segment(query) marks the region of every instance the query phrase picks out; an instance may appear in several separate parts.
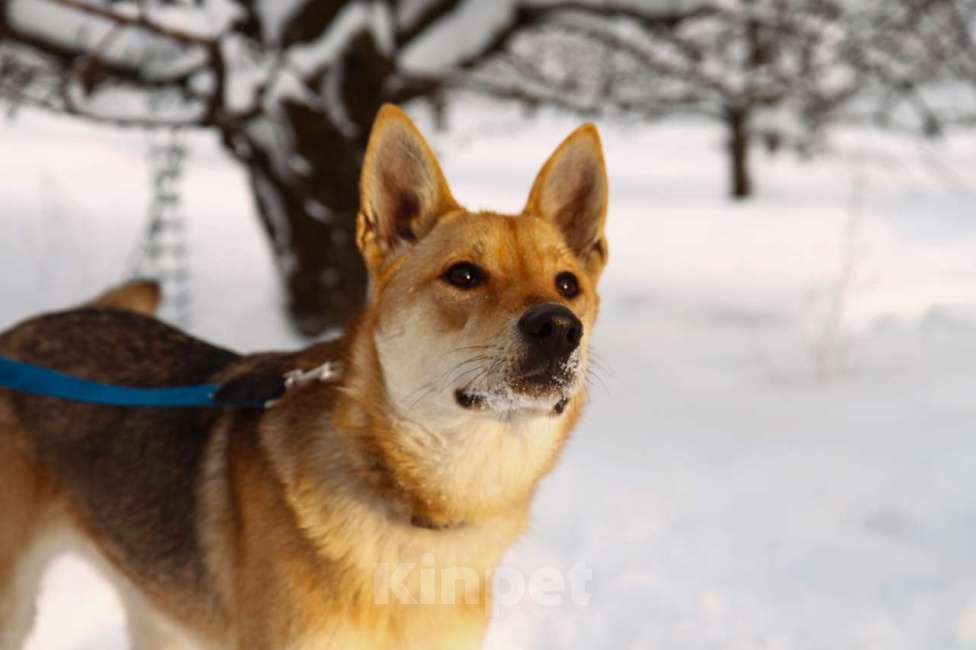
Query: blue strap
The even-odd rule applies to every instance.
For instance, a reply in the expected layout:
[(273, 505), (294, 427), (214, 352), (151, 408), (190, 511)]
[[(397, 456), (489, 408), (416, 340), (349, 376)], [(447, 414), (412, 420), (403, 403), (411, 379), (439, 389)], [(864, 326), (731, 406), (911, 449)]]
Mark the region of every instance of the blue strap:
[(253, 402), (239, 402), (216, 401), (214, 397), (220, 386), (212, 384), (167, 388), (135, 388), (111, 385), (83, 379), (0, 356), (0, 387), (32, 395), (52, 397), (84, 403), (130, 407), (213, 407), (238, 406), (261, 406)]

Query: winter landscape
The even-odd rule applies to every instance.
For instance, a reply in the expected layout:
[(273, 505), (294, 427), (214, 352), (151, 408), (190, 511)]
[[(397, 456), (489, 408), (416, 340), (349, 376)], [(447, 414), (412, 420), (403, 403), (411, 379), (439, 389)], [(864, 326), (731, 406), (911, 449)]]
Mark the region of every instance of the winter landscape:
[[(760, 198), (732, 205), (723, 196), (721, 134), (703, 122), (673, 121), (658, 126), (603, 124), (612, 191), (609, 223), (611, 262), (602, 284), (603, 306), (595, 342), (601, 364), (588, 414), (534, 508), (533, 529), (505, 560), (526, 575), (544, 568), (589, 570), (587, 598), (517, 598), (498, 607), (487, 647), (510, 648), (941, 649), (976, 647), (976, 479), (972, 369), (976, 359), (976, 244), (972, 138), (935, 149), (871, 132), (837, 133), (828, 155), (806, 163), (788, 156), (759, 156)], [(147, 142), (143, 136), (26, 112), (0, 126), (0, 190), (1, 328), (33, 312), (69, 305), (120, 279), (140, 233), (149, 196)], [(181, 190), (191, 233), (192, 332), (240, 351), (298, 345), (280, 315), (280, 291), (240, 173), (210, 137), (193, 135)], [(469, 205), (518, 210), (539, 164), (577, 120), (549, 113), (530, 120), (473, 106), (458, 112), (458, 127), (435, 139), (457, 196)], [(54, 564), (46, 580), (32, 650), (120, 650), (126, 647), (123, 616), (110, 590), (74, 557)]]
[[(976, 4), (969, 0), (639, 0), (560, 2), (554, 0), (208, 1), (8, 0), (0, 10), (0, 331), (34, 313), (74, 305), (146, 268), (147, 223), (171, 189), (185, 230), (175, 243), (177, 290), (188, 301), (165, 312), (200, 337), (243, 352), (299, 346), (332, 330), (363, 292), (363, 267), (350, 251), (358, 169), (373, 116), (384, 102), (402, 103), (432, 140), (457, 198), (469, 207), (518, 212), (545, 157), (586, 116), (600, 126), (610, 175), (609, 260), (594, 344), (598, 364), (586, 416), (534, 505), (531, 530), (505, 557), (487, 647), (491, 650), (623, 649), (634, 650), (976, 650), (976, 399), (976, 128)], [(125, 650), (124, 613), (114, 593), (77, 556), (60, 557), (47, 572), (30, 650)], [(171, 188), (158, 186), (159, 149), (186, 152)]]

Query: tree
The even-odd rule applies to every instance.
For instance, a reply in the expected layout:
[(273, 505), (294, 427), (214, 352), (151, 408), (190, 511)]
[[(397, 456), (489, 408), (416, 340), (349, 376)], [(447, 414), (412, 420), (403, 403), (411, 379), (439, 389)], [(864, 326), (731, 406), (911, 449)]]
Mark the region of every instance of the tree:
[(640, 8), (612, 13), (584, 3), (558, 3), (530, 28), (520, 31), (506, 48), (481, 67), (481, 74), (465, 81), (468, 86), (531, 104), (553, 103), (587, 116), (622, 116), (653, 120), (674, 113), (702, 115), (726, 126), (731, 197), (744, 198), (754, 193), (748, 158), (758, 135), (774, 144), (792, 136), (799, 143), (862, 89), (864, 72), (852, 50), (856, 45), (844, 10), (839, 3), (814, 0), (740, 0), (727, 2), (685, 2), (685, 11), (666, 16)]
[[(288, 307), (299, 332), (310, 335), (339, 323), (360, 303), (366, 279), (353, 245), (359, 158), (373, 113), (391, 96), (386, 90), (393, 48), (418, 35), (432, 15), (419, 15), (411, 28), (394, 32), (387, 5), (350, 2), (267, 3), (87, 3), (80, 0), (7, 2), (0, 15), (0, 93), (17, 105), (33, 106), (123, 126), (187, 126), (217, 129), (228, 150), (246, 167), (259, 213), (287, 287)], [(445, 13), (452, 3), (444, 2), (437, 9)]]
[[(467, 89), (533, 106), (547, 104), (590, 117), (655, 119), (677, 113), (704, 115), (726, 126), (731, 196), (742, 199), (755, 190), (748, 160), (756, 142), (806, 144), (869, 88), (890, 105), (928, 107), (927, 83), (949, 68), (957, 76), (972, 73), (972, 0), (689, 0), (135, 0), (7, 0), (0, 4), (0, 98), (12, 112), (23, 105), (128, 127), (190, 127), (216, 130), (230, 154), (245, 167), (262, 224), (272, 244), (296, 330), (310, 336), (346, 321), (364, 300), (366, 276), (354, 245), (358, 171), (373, 117), (383, 103), (423, 100), (441, 107), (451, 91)], [(952, 11), (970, 17), (962, 30)], [(901, 54), (910, 41), (912, 57)]]
[[(459, 85), (531, 105), (552, 104), (586, 116), (654, 120), (673, 114), (704, 116), (725, 126), (730, 196), (741, 200), (755, 191), (749, 160), (757, 141), (774, 149), (785, 144), (809, 152), (829, 124), (859, 120), (936, 136), (945, 126), (976, 123), (972, 92), (976, 71), (976, 2), (972, 0), (687, 0), (667, 3), (639, 2), (613, 9), (582, 2), (550, 2), (544, 12), (522, 9), (533, 18), (480, 64), (476, 73), (458, 80)], [(654, 8), (661, 3), (673, 8), (667, 13)], [(958, 89), (970, 87), (964, 99)]]
[(354, 245), (358, 171), (373, 117), (383, 102), (403, 103), (420, 98), (435, 101), (464, 74), (508, 44), (513, 34), (558, 9), (501, 2), (446, 0), (9, 0), (0, 6), (0, 95), (11, 111), (25, 105), (121, 126), (206, 128), (218, 131), (227, 150), (246, 168), (261, 221), (269, 237), (287, 290), (289, 312), (298, 331), (309, 336), (344, 322), (364, 300), (366, 277)]
[(860, 65), (868, 72), (865, 93), (872, 101), (861, 102), (852, 113), (859, 119), (868, 120), (883, 127), (933, 138), (938, 137), (951, 128), (976, 125), (976, 0), (902, 0), (898, 2), (871, 0), (858, 5)]

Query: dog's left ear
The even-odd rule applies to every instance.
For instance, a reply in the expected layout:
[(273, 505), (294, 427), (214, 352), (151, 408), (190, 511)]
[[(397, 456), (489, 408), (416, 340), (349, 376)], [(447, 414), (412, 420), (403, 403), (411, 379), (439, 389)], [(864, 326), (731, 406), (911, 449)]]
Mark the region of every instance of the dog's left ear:
[(553, 222), (562, 232), (567, 244), (580, 259), (592, 277), (597, 278), (605, 265), (607, 257), (607, 248), (604, 230), (608, 201), (608, 181), (599, 133), (593, 124), (585, 124), (565, 139), (544, 165), (533, 185), (524, 213), (538, 215)]
[(391, 104), (386, 104), (379, 112), (374, 122), (366, 151), (360, 183), (360, 210), (357, 222), (357, 244), (371, 270), (379, 268), (385, 258), (398, 248), (418, 240), (432, 228), (439, 216), (459, 207), (451, 193), (437, 159), (421, 133), (405, 113)]

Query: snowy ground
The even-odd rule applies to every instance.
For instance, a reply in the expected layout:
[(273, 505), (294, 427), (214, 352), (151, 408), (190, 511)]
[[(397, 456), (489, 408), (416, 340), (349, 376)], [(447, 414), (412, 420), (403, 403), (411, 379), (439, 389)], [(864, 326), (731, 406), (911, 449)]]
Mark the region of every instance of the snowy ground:
[[(761, 198), (738, 206), (724, 201), (721, 134), (704, 124), (603, 127), (612, 184), (610, 222), (611, 263), (603, 283), (604, 307), (595, 342), (603, 366), (588, 415), (536, 504), (534, 529), (511, 553), (507, 564), (530, 572), (541, 567), (590, 570), (589, 600), (546, 605), (527, 598), (499, 608), (488, 646), (494, 649), (604, 648), (849, 649), (976, 649), (976, 445), (972, 369), (976, 362), (976, 192), (974, 141), (961, 139), (940, 150), (864, 135), (837, 138), (835, 154), (807, 164), (761, 155), (757, 161)], [(144, 216), (148, 174), (142, 137), (25, 114), (14, 123), (0, 122), (0, 328), (30, 313), (78, 301), (119, 278)], [(195, 333), (243, 350), (292, 344), (277, 307), (280, 298), (240, 172), (209, 138), (195, 136), (184, 190), (192, 227)], [(458, 130), (437, 139), (456, 195), (473, 206), (517, 210), (538, 167), (574, 123), (546, 115), (532, 122), (485, 116), (459, 118)], [(120, 650), (125, 647), (122, 618), (112, 594), (74, 558), (64, 558), (47, 576), (38, 627), (29, 646), (33, 650)]]

